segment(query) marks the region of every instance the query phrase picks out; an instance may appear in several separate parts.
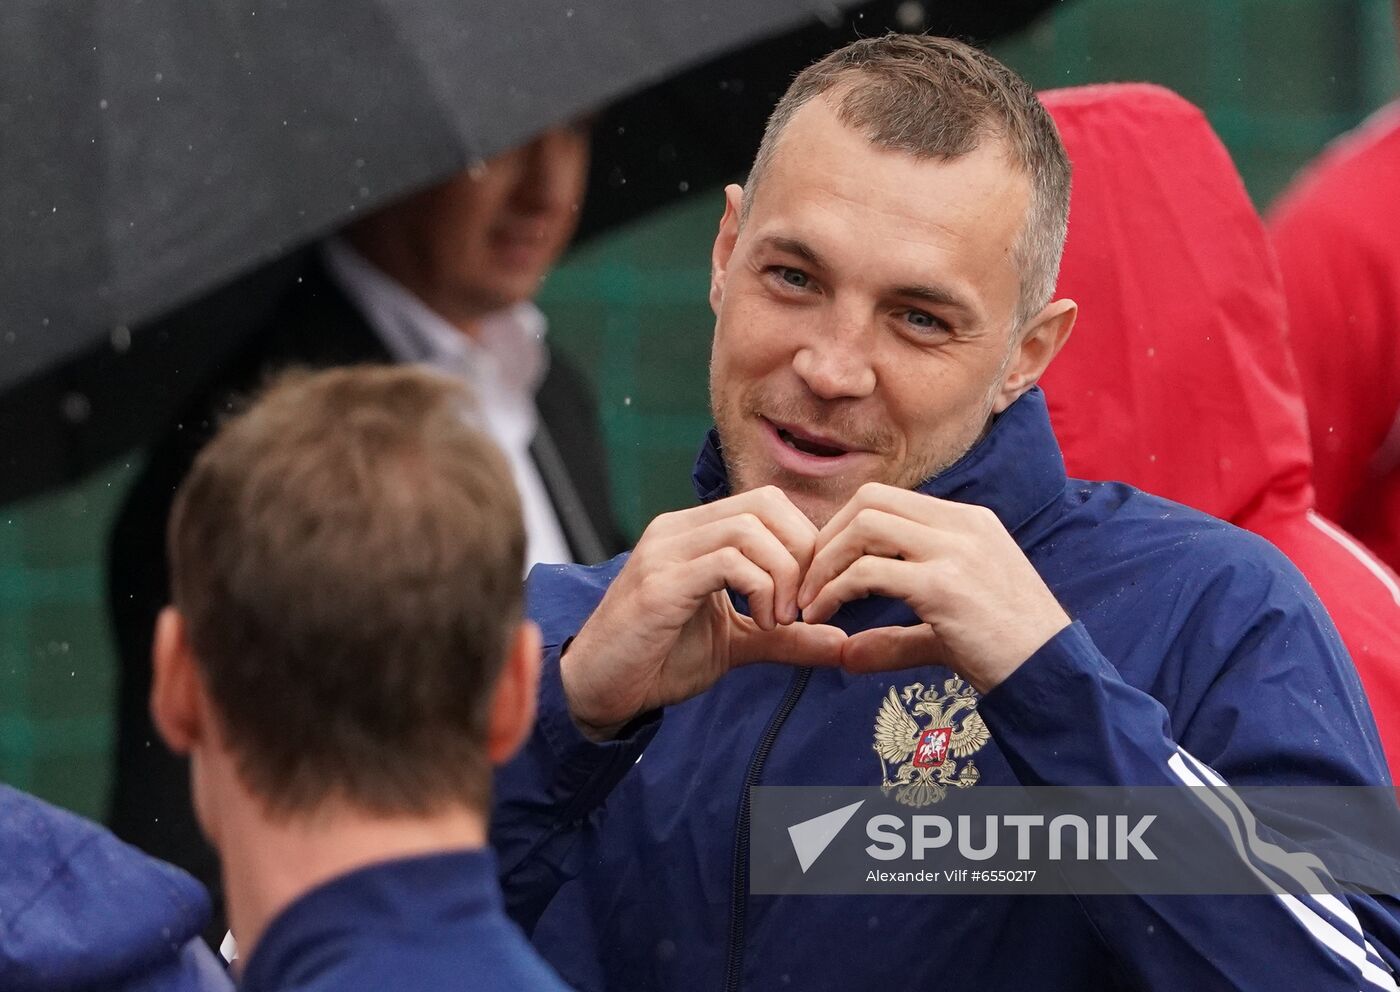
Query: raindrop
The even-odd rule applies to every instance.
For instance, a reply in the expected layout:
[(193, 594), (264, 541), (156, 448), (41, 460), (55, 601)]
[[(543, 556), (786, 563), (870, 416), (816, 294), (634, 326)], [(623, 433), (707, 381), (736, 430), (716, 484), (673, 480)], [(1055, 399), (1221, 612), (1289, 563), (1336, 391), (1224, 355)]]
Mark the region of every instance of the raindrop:
[(357, 158), (354, 162), (354, 168), (359, 169), (363, 168), (365, 165), (365, 160), (362, 158)]
[(824, 5), (816, 11), (817, 15), (822, 22), (829, 28), (835, 29), (840, 27), (844, 21), (844, 17), (839, 7), (833, 3), (829, 3)]
[(70, 392), (62, 399), (62, 414), (71, 423), (83, 423), (91, 413), (91, 405), (89, 400), (84, 394), (76, 392)]
[(898, 6), (895, 15), (896, 21), (901, 30), (908, 32), (922, 31), (927, 25), (927, 15), (923, 4), (914, 0), (907, 0)]
[(1151, 358), (1155, 358), (1155, 347), (1149, 347), (1146, 351), (1146, 357)]
[(686, 181), (682, 180), (678, 185), (678, 190), (683, 193), (687, 192), (690, 188), (690, 184)]
[(131, 333), (129, 328), (124, 325), (119, 325), (113, 328), (110, 337), (111, 345), (114, 351), (118, 353), (125, 353), (131, 348)]
[(625, 185), (627, 181), (621, 167), (614, 167), (611, 171), (608, 178), (608, 183), (610, 188), (616, 189)]
[(154, 82), (159, 83), (163, 81), (163, 73), (159, 72), (154, 73)]
[(7, 331), (4, 336), (4, 340), (6, 344), (12, 344), (15, 342), (16, 338), (15, 332), (11, 331)]
[(359, 188), (358, 193), (361, 198), (365, 198), (369, 196), (370, 192), (369, 188), (363, 186)]
[(572, 18), (575, 12), (573, 8), (567, 8), (565, 12), (566, 18)]
[(480, 180), (485, 176), (487, 169), (487, 165), (485, 161), (481, 159), (476, 159), (468, 164), (468, 174), (474, 180)]
[(623, 406), (630, 406), (632, 403), (632, 398), (630, 395), (623, 398)]
[(104, 99), (99, 100), (99, 109), (103, 110), (107, 109), (109, 105), (108, 100), (104, 98)]

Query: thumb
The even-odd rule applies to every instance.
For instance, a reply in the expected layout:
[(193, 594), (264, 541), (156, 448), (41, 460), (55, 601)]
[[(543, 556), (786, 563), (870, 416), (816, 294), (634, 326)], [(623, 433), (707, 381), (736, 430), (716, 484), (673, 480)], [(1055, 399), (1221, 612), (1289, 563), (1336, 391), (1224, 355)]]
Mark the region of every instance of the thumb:
[(758, 662), (772, 662), (802, 666), (835, 667), (841, 665), (843, 645), (847, 642), (847, 635), (838, 627), (822, 624), (808, 624), (800, 621), (785, 625), (780, 625), (769, 631), (762, 630), (749, 617), (736, 617), (730, 635), (730, 659), (732, 667)]
[(848, 638), (842, 650), (841, 666), (849, 671), (859, 673), (890, 671), (946, 663), (944, 647), (928, 624), (906, 627), (881, 627), (862, 631)]

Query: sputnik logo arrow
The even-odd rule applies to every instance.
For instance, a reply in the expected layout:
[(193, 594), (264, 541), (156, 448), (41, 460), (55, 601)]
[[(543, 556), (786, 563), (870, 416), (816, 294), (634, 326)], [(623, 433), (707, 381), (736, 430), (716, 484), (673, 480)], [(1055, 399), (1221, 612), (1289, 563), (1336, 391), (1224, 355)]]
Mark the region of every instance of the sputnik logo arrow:
[(830, 844), (863, 804), (863, 800), (790, 826), (788, 832), (800, 865), (801, 870), (804, 874)]

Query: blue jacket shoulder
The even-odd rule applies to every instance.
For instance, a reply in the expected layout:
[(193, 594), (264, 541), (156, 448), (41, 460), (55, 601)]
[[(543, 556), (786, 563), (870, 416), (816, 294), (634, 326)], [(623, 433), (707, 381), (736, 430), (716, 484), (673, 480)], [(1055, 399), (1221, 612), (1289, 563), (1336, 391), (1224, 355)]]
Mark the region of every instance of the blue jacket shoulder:
[(11, 992), (95, 988), (152, 992), (212, 992), (233, 987), (198, 935), (209, 919), (208, 897), (192, 877), (125, 844), (102, 827), (11, 788), (0, 786), (0, 987)]
[(1171, 576), (1202, 588), (1223, 582), (1262, 590), (1266, 587), (1288, 590), (1308, 601), (1316, 601), (1310, 586), (1294, 564), (1268, 540), (1208, 514), (1122, 483), (1069, 480), (1065, 490), (1066, 509), (1037, 542), (1054, 544), (1058, 533), (1085, 526), (1095, 530), (1092, 546), (1101, 566), (1111, 567), (1120, 562), (1131, 562), (1142, 572)]
[(538, 564), (530, 572), (526, 581), (526, 610), (528, 617), (540, 626), (545, 647), (557, 646), (577, 632), (590, 615), (629, 557), (629, 552), (594, 566), (570, 564)]

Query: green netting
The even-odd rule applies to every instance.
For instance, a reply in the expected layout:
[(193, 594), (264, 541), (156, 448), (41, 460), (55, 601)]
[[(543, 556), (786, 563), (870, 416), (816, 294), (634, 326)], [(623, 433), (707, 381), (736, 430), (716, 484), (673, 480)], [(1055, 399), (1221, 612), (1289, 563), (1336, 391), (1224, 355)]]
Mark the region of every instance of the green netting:
[[(1074, 0), (1042, 24), (996, 49), (1039, 88), (1108, 80), (1147, 80), (1170, 86), (1202, 106), (1233, 152), (1256, 202), (1265, 205), (1327, 140), (1352, 126), (1399, 90), (1390, 0)], [(599, 395), (620, 517), (633, 534), (656, 512), (690, 502), (689, 466), (707, 423), (706, 371), (712, 318), (706, 302), (709, 246), (722, 203), (712, 190), (571, 256), (551, 277), (542, 296), (555, 339), (591, 373)], [(106, 470), (70, 491), (0, 510), (0, 779), (91, 815), (100, 815), (109, 772), (115, 668), (106, 625), (101, 561), (106, 528), (131, 470), (124, 464)]]

